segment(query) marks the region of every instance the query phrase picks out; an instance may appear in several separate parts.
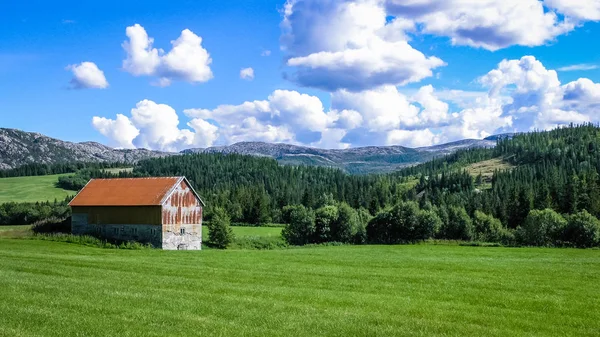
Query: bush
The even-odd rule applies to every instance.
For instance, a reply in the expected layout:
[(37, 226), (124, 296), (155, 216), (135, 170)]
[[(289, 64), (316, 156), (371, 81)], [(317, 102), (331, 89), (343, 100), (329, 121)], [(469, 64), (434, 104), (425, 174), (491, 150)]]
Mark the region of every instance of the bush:
[(53, 217), (47, 219), (41, 220), (34, 223), (31, 228), (34, 233), (71, 233), (71, 216), (65, 219), (61, 219)]
[(356, 244), (361, 244), (366, 243), (368, 239), (367, 232), (367, 225), (373, 217), (366, 208), (360, 208), (357, 212), (358, 225), (356, 233), (352, 242)]
[(429, 239), (435, 237), (441, 228), (442, 222), (441, 218), (435, 212), (431, 210), (420, 210), (417, 215), (419, 226), (416, 237), (421, 240)]
[(503, 238), (506, 234), (507, 230), (503, 227), (501, 221), (495, 218), (480, 211), (475, 211), (473, 221), (474, 233), (474, 239), (484, 242), (502, 242)]
[(430, 211), (419, 210), (418, 205), (414, 202), (403, 202), (398, 204), (388, 211), (383, 211), (370, 221), (367, 227), (367, 233), (370, 242), (388, 244), (414, 242), (424, 240), (433, 236), (441, 224), (441, 220), (434, 212)]
[(580, 248), (587, 248), (597, 246), (600, 242), (600, 222), (597, 218), (590, 214), (585, 210), (572, 215), (567, 218), (567, 226), (564, 232), (563, 239), (567, 245)]
[(102, 240), (92, 236), (84, 235), (78, 235), (59, 233), (48, 234), (42, 233), (41, 234), (37, 234), (32, 238), (43, 240), (60, 242), (71, 243), (87, 246), (102, 248), (117, 249), (128, 249), (135, 250), (152, 248), (151, 244), (144, 244), (137, 242), (130, 241), (122, 242), (110, 242), (106, 240)]
[(391, 230), (394, 221), (391, 212), (387, 211), (381, 211), (373, 218), (369, 222), (366, 229), (368, 240), (369, 242), (373, 243), (390, 244), (395, 242), (392, 237)]
[(283, 238), (291, 245), (303, 245), (311, 243), (315, 235), (315, 215), (313, 211), (302, 205), (296, 205), (294, 206), (286, 206), (283, 210), (283, 219), (287, 224), (283, 230), (282, 233)]
[(471, 218), (468, 215), (464, 207), (447, 207), (447, 222), (443, 223), (440, 230), (439, 236), (444, 239), (455, 240), (471, 240), (473, 236), (473, 226)]
[(345, 203), (341, 203), (338, 207), (338, 216), (331, 229), (331, 241), (334, 241), (346, 243), (361, 243), (364, 230), (364, 226), (361, 225), (359, 216), (357, 211)]
[(212, 219), (208, 225), (209, 235), (209, 243), (213, 246), (217, 248), (224, 249), (228, 247), (234, 239), (234, 235), (230, 227), (230, 219), (224, 209), (217, 207), (213, 211)]
[(567, 224), (565, 218), (553, 210), (551, 209), (545, 209), (543, 210), (531, 210), (525, 220), (522, 226), (517, 228), (516, 235), (517, 242), (522, 245), (539, 246), (560, 246)]
[(327, 205), (320, 208), (315, 211), (315, 232), (314, 239), (311, 241), (314, 243), (321, 243), (325, 242), (334, 241), (332, 237), (332, 227), (335, 229), (337, 218), (338, 220), (338, 207), (331, 205)]

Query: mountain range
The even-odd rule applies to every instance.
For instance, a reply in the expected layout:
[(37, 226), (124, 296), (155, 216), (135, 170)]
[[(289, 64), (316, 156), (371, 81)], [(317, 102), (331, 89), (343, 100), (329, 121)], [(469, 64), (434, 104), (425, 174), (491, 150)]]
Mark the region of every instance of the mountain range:
[(435, 146), (415, 148), (399, 146), (373, 146), (344, 149), (324, 149), (285, 144), (276, 144), (260, 142), (241, 142), (226, 146), (188, 149), (180, 152), (163, 152), (144, 149), (116, 149), (94, 142), (75, 143), (51, 138), (41, 134), (12, 129), (0, 128), (0, 169), (10, 169), (29, 163), (50, 163), (80, 161), (90, 161), (94, 162), (117, 161), (128, 163), (134, 163), (142, 159), (148, 158), (195, 153), (234, 153), (248, 155), (270, 157), (285, 165), (306, 165), (336, 167), (355, 174), (368, 173), (383, 173), (392, 171), (402, 167), (424, 162), (433, 158), (449, 154), (460, 149), (470, 148), (491, 147), (495, 146), (497, 138), (510, 136), (510, 134), (491, 136), (482, 140), (474, 139), (467, 139)]

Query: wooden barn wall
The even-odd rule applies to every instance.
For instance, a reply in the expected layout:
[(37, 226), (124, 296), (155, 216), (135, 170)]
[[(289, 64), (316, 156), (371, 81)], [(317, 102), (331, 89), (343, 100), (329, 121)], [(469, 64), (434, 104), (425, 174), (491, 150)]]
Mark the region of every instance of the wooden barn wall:
[(161, 225), (161, 206), (95, 206), (93, 207), (72, 207), (72, 213), (83, 213), (88, 215), (87, 223), (100, 225), (105, 224), (126, 224)]

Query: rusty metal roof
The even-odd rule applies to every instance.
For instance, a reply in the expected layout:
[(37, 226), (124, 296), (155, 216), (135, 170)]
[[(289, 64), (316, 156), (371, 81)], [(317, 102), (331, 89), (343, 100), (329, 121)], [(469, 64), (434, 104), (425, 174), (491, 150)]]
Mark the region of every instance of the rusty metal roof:
[(126, 178), (104, 179), (92, 179), (87, 184), (68, 205), (72, 206), (159, 206), (170, 193), (182, 180), (188, 181), (183, 177), (158, 177), (156, 178)]

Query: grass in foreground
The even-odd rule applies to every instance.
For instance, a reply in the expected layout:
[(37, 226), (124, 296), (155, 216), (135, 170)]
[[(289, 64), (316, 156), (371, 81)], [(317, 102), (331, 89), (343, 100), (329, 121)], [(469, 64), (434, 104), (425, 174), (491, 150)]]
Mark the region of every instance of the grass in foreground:
[(177, 251), (143, 250), (136, 251), (100, 249), (47, 241), (0, 239), (0, 336), (76, 336), (251, 335), (305, 336), (324, 335), (346, 336), (353, 335), (470, 335), (474, 336), (597, 335), (600, 328), (600, 250), (497, 248), (421, 245), (393, 246), (349, 246), (260, 251), (233, 250)]
[(34, 176), (22, 177), (0, 178), (0, 203), (13, 202), (37, 202), (59, 200), (63, 200), (68, 196), (73, 195), (77, 192), (54, 187), (61, 175), (48, 175), (46, 176)]

